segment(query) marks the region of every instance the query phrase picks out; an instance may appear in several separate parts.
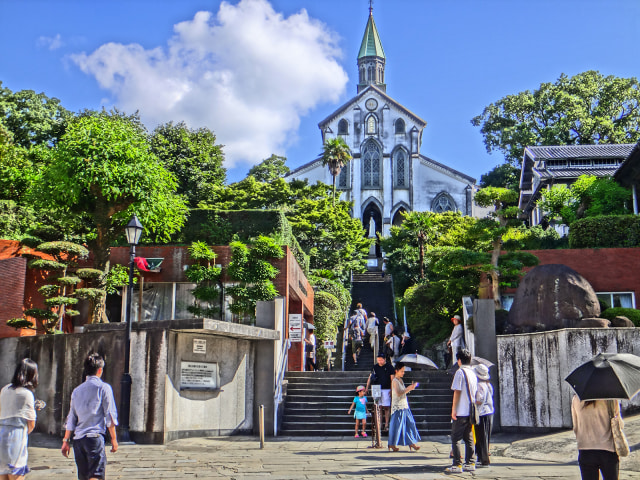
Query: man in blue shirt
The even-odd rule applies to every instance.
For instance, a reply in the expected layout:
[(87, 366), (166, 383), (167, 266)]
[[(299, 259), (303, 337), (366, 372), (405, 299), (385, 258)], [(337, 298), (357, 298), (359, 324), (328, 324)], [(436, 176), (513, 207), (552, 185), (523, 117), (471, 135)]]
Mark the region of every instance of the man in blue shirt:
[(73, 443), (75, 461), (77, 466), (79, 480), (101, 480), (105, 478), (106, 458), (103, 436), (108, 429), (112, 445), (111, 452), (115, 453), (118, 449), (116, 434), (117, 414), (112, 388), (101, 379), (105, 363), (103, 358), (99, 354), (95, 353), (89, 355), (85, 360), (86, 381), (72, 391), (69, 416), (68, 414), (62, 448), (62, 454), (67, 458), (70, 450), (71, 435), (74, 434)]

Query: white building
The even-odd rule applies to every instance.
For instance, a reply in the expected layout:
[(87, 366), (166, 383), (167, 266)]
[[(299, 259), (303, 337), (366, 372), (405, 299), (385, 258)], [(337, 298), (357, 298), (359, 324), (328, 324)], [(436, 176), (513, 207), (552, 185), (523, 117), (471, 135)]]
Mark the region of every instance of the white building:
[[(323, 141), (338, 136), (342, 137), (350, 148), (353, 158), (337, 178), (336, 187), (341, 191), (341, 199), (354, 202), (353, 216), (361, 219), (368, 231), (370, 218), (375, 222), (375, 230), (386, 236), (390, 234), (390, 225), (401, 223), (401, 211), (459, 211), (466, 215), (474, 215), (473, 195), (476, 189), (475, 179), (421, 154), (422, 133), (428, 123), (386, 94), (385, 73), (385, 56), (371, 10), (358, 56), (359, 80), (357, 95), (319, 123)], [(285, 178), (290, 181), (295, 179), (308, 180), (312, 185), (318, 181), (331, 184), (332, 178), (328, 168), (318, 158), (288, 173)]]

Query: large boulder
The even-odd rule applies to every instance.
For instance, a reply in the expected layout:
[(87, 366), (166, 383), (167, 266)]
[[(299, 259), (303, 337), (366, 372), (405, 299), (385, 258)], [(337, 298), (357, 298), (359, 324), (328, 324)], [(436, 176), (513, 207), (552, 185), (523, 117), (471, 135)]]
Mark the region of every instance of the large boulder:
[(600, 305), (594, 290), (587, 280), (571, 268), (560, 264), (550, 264), (535, 267), (523, 277), (517, 290), (509, 315), (509, 323), (517, 328), (532, 328), (536, 330), (546, 330), (571, 327), (581, 327), (580, 323), (581, 319), (600, 317)]

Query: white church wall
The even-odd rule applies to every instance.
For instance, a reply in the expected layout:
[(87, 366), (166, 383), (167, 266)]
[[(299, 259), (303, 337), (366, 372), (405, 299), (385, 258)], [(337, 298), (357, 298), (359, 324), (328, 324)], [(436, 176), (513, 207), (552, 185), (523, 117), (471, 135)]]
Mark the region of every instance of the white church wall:
[(466, 215), (466, 188), (467, 184), (456, 179), (447, 174), (428, 167), (419, 160), (414, 159), (414, 170), (413, 187), (414, 191), (413, 200), (414, 209), (418, 211), (431, 211), (431, 206), (433, 201), (437, 195), (443, 192), (449, 195), (455, 203), (456, 209)]

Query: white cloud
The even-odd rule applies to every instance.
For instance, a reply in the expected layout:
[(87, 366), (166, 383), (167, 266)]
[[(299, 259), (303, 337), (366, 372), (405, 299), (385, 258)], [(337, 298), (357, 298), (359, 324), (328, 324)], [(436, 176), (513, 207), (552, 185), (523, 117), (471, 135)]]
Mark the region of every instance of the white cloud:
[(71, 56), (73, 61), (86, 73), (94, 76), (101, 87), (114, 95), (113, 104), (127, 112), (139, 110), (144, 121), (150, 126), (169, 121), (185, 121), (192, 127), (207, 126), (216, 133), (218, 142), (224, 144), (228, 168), (240, 163), (255, 164), (273, 153), (282, 152), (298, 128), (301, 117), (321, 102), (336, 102), (345, 89), (348, 76), (336, 60), (342, 55), (336, 43), (337, 35), (320, 22), (309, 17), (305, 9), (288, 17), (274, 11), (267, 0), (241, 0), (236, 6), (223, 1), (215, 17), (211, 12), (198, 11), (192, 20), (181, 22), (174, 26), (174, 34), (166, 46), (147, 49), (137, 44), (108, 43), (89, 54), (84, 53)]
[(38, 38), (37, 45), (43, 47), (47, 48), (52, 51), (57, 49), (63, 46), (64, 44), (62, 41), (60, 34), (56, 34), (54, 37), (50, 37), (42, 36)]

